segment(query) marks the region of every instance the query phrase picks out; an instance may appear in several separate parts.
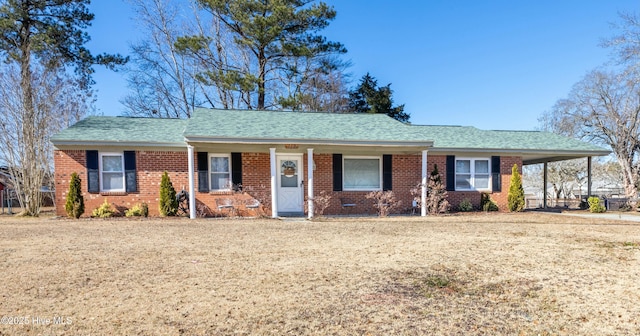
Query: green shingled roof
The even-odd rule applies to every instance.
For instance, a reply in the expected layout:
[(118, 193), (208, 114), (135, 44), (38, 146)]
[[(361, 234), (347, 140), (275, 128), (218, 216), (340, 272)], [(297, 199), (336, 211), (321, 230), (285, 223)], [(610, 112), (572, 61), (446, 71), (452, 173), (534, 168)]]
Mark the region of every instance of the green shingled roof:
[(190, 120), (119, 117), (89, 117), (55, 135), (51, 141), (56, 145), (82, 144), (89, 142), (93, 144), (112, 144), (116, 143), (184, 146), (186, 141), (236, 142), (259, 141), (265, 143), (272, 141), (312, 141), (329, 144), (340, 143), (345, 144), (357, 142), (374, 145), (382, 143), (404, 146), (432, 146), (432, 150), (453, 151), (475, 150), (502, 151), (572, 152), (593, 155), (607, 155), (608, 151), (600, 147), (581, 141), (547, 132), (527, 131), (503, 131), (481, 130), (473, 127), (406, 125), (381, 114), (350, 114), (237, 110), (195, 109)]
[(246, 139), (274, 139), (336, 141), (383, 142), (415, 142), (430, 143), (430, 139), (418, 129), (414, 129), (383, 114), (343, 114), (333, 113), (266, 111), (244, 110), (222, 110), (198, 109), (194, 113), (184, 133), (185, 137), (189, 139), (195, 138), (212, 139), (228, 138), (241, 140)]
[(165, 144), (180, 144), (184, 146), (184, 138), (182, 134), (189, 120), (173, 119), (143, 118), (125, 117), (99, 117), (93, 116), (83, 120), (53, 136), (51, 140), (55, 144), (59, 143), (82, 142), (111, 143), (134, 143)]
[(433, 149), (486, 149), (509, 150), (536, 150), (559, 151), (606, 151), (605, 149), (582, 141), (548, 132), (534, 131), (512, 131), (490, 130), (481, 130), (474, 127), (452, 126), (425, 126), (417, 125), (412, 127), (418, 128), (423, 135), (430, 138), (434, 141)]

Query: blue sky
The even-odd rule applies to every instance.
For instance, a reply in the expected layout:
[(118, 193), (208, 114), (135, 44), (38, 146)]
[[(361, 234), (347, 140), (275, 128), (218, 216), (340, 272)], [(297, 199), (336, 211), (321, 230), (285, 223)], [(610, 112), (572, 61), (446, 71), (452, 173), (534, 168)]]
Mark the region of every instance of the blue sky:
[[(430, 0), (426, 1), (332, 0), (326, 2), (336, 9), (337, 17), (323, 33), (330, 40), (342, 42), (349, 51), (345, 56), (353, 65), (350, 70), (354, 84), (368, 71), (383, 85), (391, 83), (395, 104), (404, 104), (413, 124), (464, 125), (487, 129), (532, 130), (539, 126), (538, 117), (559, 99), (565, 97), (576, 82), (589, 71), (609, 61), (610, 51), (598, 46), (600, 40), (614, 34), (610, 24), (618, 21), (618, 11), (640, 12), (640, 2), (636, 0)], [(125, 0), (94, 0), (90, 8), (95, 15), (93, 26), (89, 30), (92, 40), (88, 46), (95, 53), (108, 52), (129, 53), (129, 44), (143, 37), (136, 30), (133, 14)], [(126, 73), (96, 69), (97, 111), (106, 115), (120, 115), (124, 109), (119, 101), (127, 94)]]

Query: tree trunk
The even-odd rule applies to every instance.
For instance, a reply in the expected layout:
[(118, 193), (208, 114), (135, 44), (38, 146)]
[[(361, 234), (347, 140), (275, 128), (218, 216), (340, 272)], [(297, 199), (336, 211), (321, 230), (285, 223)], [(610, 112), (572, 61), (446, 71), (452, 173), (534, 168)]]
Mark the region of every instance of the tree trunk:
[(265, 107), (266, 72), (266, 68), (267, 60), (264, 52), (264, 48), (259, 52), (258, 59), (259, 65), (258, 88), (258, 97), (257, 110), (264, 110)]
[(23, 215), (31, 216), (35, 216), (39, 215), (41, 202), (40, 192), (42, 175), (38, 168), (39, 159), (37, 155), (38, 151), (36, 137), (36, 113), (33, 96), (31, 65), (31, 47), (30, 43), (31, 33), (31, 28), (27, 20), (23, 26), (21, 32), (21, 38), (22, 42), (20, 59), (21, 87), (23, 98), (22, 140), (23, 144), (20, 146), (23, 152), (22, 160), (18, 160), (18, 166), (13, 168), (15, 173), (13, 175), (16, 180), (20, 179), (21, 183), (16, 181), (15, 186), (21, 206), (23, 210)]

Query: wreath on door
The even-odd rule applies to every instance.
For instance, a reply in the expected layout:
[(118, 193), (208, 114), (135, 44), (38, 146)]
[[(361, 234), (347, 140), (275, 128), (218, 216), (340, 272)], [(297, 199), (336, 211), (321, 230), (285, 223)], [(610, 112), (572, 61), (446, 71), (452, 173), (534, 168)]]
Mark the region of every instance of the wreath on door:
[(296, 163), (293, 161), (287, 160), (289, 161), (284, 161), (282, 164), (282, 172), (285, 177), (293, 177), (296, 173)]

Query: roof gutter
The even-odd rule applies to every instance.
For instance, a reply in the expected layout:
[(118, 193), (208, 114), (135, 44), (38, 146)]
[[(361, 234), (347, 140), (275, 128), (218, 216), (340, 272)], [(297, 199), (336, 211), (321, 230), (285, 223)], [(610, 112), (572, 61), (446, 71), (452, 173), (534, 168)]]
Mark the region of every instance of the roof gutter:
[(154, 143), (148, 142), (129, 142), (107, 141), (93, 141), (71, 140), (51, 140), (51, 143), (55, 146), (85, 146), (89, 145), (94, 146), (113, 146), (136, 147), (167, 147), (184, 148), (186, 143), (182, 142), (174, 143), (175, 142), (168, 143), (164, 143), (158, 142)]
[(355, 140), (313, 139), (292, 139), (270, 138), (261, 139), (247, 138), (229, 138), (223, 137), (219, 138), (205, 137), (193, 137), (185, 136), (185, 142), (192, 143), (211, 143), (234, 144), (288, 144), (321, 145), (361, 146), (403, 147), (419, 147), (421, 148), (433, 146), (433, 141), (377, 141)]
[(511, 149), (489, 148), (450, 148), (434, 147), (429, 150), (435, 152), (479, 152), (483, 153), (490, 152), (509, 153), (518, 154), (536, 154), (561, 156), (564, 155), (570, 156), (571, 155), (596, 156), (604, 156), (608, 155), (612, 152), (608, 150), (569, 150), (529, 149)]

